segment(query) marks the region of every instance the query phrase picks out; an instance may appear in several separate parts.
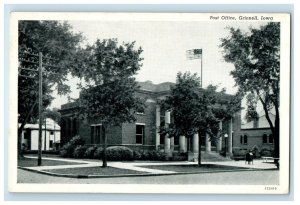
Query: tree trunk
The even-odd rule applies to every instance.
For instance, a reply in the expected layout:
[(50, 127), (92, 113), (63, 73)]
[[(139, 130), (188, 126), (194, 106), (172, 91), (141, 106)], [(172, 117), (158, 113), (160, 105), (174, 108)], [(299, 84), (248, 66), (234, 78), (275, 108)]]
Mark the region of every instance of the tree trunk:
[[(270, 126), (271, 131), (273, 135), (274, 150), (274, 154), (273, 157), (275, 158), (279, 158), (280, 149), (279, 148), (280, 130), (280, 126), (279, 109), (277, 103), (275, 102), (273, 103), (275, 107), (275, 113), (276, 111), (275, 117), (275, 121), (274, 125), (273, 125), (268, 113), (269, 111), (267, 108), (266, 104), (259, 95), (259, 98), (263, 106), (265, 112), (266, 118)], [(278, 159), (274, 159), (274, 163), (276, 164), (278, 163)]]
[[(280, 156), (280, 148), (279, 144), (280, 142), (279, 138), (280, 140), (279, 134), (280, 136), (280, 121), (278, 108), (274, 108), (276, 109), (275, 124), (275, 128), (273, 134), (274, 152), (274, 156), (275, 158), (279, 158)], [(278, 163), (278, 159), (275, 159), (274, 162), (276, 164)]]
[(24, 158), (22, 148), (22, 133), (26, 123), (22, 123), (20, 128), (18, 130), (18, 159), (22, 159)]
[(107, 163), (106, 150), (107, 145), (106, 134), (106, 130), (104, 125), (102, 125), (103, 137), (104, 141), (103, 146), (103, 154), (102, 158), (103, 162), (102, 167), (105, 167), (103, 168), (107, 167)]
[(199, 137), (198, 142), (198, 167), (201, 167), (201, 134), (202, 133), (198, 132), (198, 139)]
[(24, 120), (21, 124), (21, 125), (18, 129), (18, 159), (22, 159), (24, 158), (22, 148), (22, 133), (24, 129), (24, 128), (27, 123), (29, 117), (33, 111), (35, 106), (36, 106), (37, 102), (37, 100), (31, 107), (29, 111), (26, 115)]

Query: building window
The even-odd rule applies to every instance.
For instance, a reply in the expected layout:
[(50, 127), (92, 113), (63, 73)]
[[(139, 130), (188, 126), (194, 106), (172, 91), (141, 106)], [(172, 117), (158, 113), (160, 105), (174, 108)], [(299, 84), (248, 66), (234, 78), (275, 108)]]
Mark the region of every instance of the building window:
[(247, 144), (248, 142), (248, 136), (246, 135), (244, 135), (244, 142), (242, 143)]
[(143, 144), (144, 131), (145, 125), (136, 125), (136, 144)]
[(54, 135), (54, 132), (52, 131), (50, 131), (50, 135)]
[(53, 148), (53, 140), (50, 140), (49, 143), (49, 147), (52, 148)]
[(265, 133), (263, 136), (263, 142), (264, 144), (267, 143), (268, 139), (267, 135)]
[(102, 135), (101, 130), (102, 125), (100, 124), (96, 125), (91, 125), (91, 144), (99, 144), (101, 143), (101, 139), (100, 141)]
[(240, 143), (243, 144), (247, 144), (248, 142), (248, 136), (246, 135), (243, 136), (242, 134), (240, 137)]
[(24, 133), (24, 139), (29, 140), (30, 136), (30, 130), (25, 130)]
[(271, 133), (269, 136), (269, 143), (273, 144), (273, 135)]

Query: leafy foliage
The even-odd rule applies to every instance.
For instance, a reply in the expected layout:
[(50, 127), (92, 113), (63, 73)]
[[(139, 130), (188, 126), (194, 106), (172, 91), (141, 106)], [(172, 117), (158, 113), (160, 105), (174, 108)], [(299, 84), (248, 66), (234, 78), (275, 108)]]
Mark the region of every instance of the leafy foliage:
[(84, 158), (93, 159), (94, 158), (94, 154), (97, 148), (96, 146), (91, 146), (93, 147), (88, 147), (85, 152), (84, 157)]
[(280, 23), (271, 22), (259, 29), (250, 28), (250, 33), (244, 33), (239, 29), (230, 28), (230, 32), (231, 36), (222, 40), (221, 46), (224, 50), (224, 58), (226, 61), (234, 64), (235, 68), (231, 73), (239, 87), (240, 92), (247, 96), (248, 108), (251, 113), (255, 108), (258, 100), (260, 100), (269, 112), (274, 106), (279, 106), (279, 96), (280, 64)]
[(94, 159), (102, 159), (103, 155), (103, 148), (101, 147), (97, 147), (95, 151), (94, 152)]
[[(65, 94), (69, 92), (69, 87), (64, 84), (67, 74), (77, 65), (73, 63), (79, 49), (78, 46), (82, 39), (81, 34), (74, 34), (71, 30), (70, 24), (65, 23), (61, 23), (57, 21), (29, 21), (19, 21), (18, 29), (19, 57), (18, 97), (18, 111), (19, 117), (18, 119), (21, 124), (18, 131), (19, 145), (22, 131), (27, 122), (35, 123), (38, 116), (38, 108), (37, 104), (38, 98), (38, 72), (32, 70), (38, 70), (39, 63), (37, 54), (40, 52), (49, 58), (43, 58), (43, 80), (42, 84), (43, 92), (42, 100), (44, 108), (48, 107), (53, 99), (51, 95), (52, 91), (56, 88), (59, 94)], [(29, 76), (34, 78), (26, 78), (22, 76)], [(21, 68), (26, 68), (31, 70), (25, 70)], [(28, 53), (33, 54), (35, 55), (29, 55)]]
[[(163, 108), (167, 110), (171, 110), (175, 121), (167, 128), (161, 126), (160, 133), (164, 135), (167, 133), (171, 136), (178, 137), (182, 135), (187, 137), (191, 137), (198, 132), (200, 136), (208, 133), (211, 139), (214, 140), (218, 136), (217, 134), (219, 130), (219, 121), (231, 117), (240, 107), (240, 100), (239, 96), (234, 96), (236, 97), (226, 95), (224, 89), (220, 92), (216, 91), (217, 87), (210, 85), (205, 89), (200, 88), (200, 78), (195, 74), (188, 73), (178, 73), (176, 85), (171, 89), (171, 93), (163, 103)], [(199, 166), (201, 163), (199, 155)]]
[(90, 120), (100, 120), (103, 124), (107, 124), (111, 126), (115, 125), (119, 125), (124, 122), (131, 122), (135, 120), (134, 115), (135, 112), (143, 107), (142, 100), (135, 96), (135, 93), (138, 89), (138, 85), (133, 76), (140, 69), (142, 57), (141, 59), (140, 56), (142, 49), (134, 50), (134, 43), (123, 43), (122, 45), (118, 45), (118, 41), (115, 39), (102, 40), (104, 41), (97, 40), (94, 45), (87, 48), (89, 62), (87, 68), (79, 74), (85, 79), (87, 86), (83, 88), (80, 98), (80, 102), (82, 109), (81, 116), (82, 116)]
[[(239, 29), (230, 28), (230, 36), (222, 39), (221, 47), (224, 49), (224, 60), (234, 64), (235, 68), (231, 73), (241, 94), (246, 97), (248, 106), (246, 118), (249, 120), (251, 118), (257, 118), (256, 109), (256, 105), (259, 100), (262, 105), (274, 137), (275, 149), (275, 156), (279, 157), (279, 116), (280, 70), (280, 23), (274, 22), (270, 22), (257, 29), (255, 28), (250, 28), (248, 33), (244, 33)], [(275, 113), (276, 111), (275, 123), (272, 122), (269, 117), (269, 113), (274, 107)]]
[(121, 125), (122, 123), (135, 121), (135, 113), (144, 107), (143, 101), (137, 97), (135, 93), (139, 88), (134, 76), (140, 68), (142, 59), (139, 55), (143, 52), (141, 48), (135, 49), (135, 42), (119, 44), (117, 39), (110, 39), (106, 40), (97, 40), (94, 45), (88, 46), (85, 51), (85, 58), (86, 66), (84, 66), (82, 70), (74, 71), (74, 74), (85, 80), (86, 87), (82, 87), (82, 91), (80, 97), (80, 106), (79, 117), (87, 119), (91, 121), (97, 121), (102, 123), (102, 130), (104, 138), (103, 157), (103, 167), (106, 167), (106, 131), (108, 127)]
[(113, 161), (119, 161), (123, 160), (125, 161), (129, 160), (133, 160), (133, 152), (130, 148), (122, 146), (112, 146), (107, 148), (107, 159)]
[(84, 145), (85, 142), (84, 141), (80, 136), (76, 136), (72, 138), (69, 142), (64, 145), (60, 151), (60, 156), (65, 157), (74, 157), (74, 151), (76, 147)]
[(58, 124), (60, 124), (61, 119), (61, 115), (57, 108), (52, 108), (54, 109), (46, 109), (44, 112), (44, 117), (49, 118), (50, 118)]
[(82, 145), (77, 146), (74, 150), (73, 155), (74, 158), (83, 158), (85, 153), (87, 149), (87, 147)]

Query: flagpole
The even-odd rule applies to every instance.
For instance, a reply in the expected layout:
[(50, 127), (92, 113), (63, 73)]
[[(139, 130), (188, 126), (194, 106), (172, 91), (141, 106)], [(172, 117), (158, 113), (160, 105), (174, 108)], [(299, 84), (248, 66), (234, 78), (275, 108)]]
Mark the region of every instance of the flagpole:
[(202, 54), (203, 50), (201, 48), (201, 84), (200, 85), (202, 89), (203, 80), (202, 82), (203, 77), (202, 79), (203, 75), (202, 69), (203, 63), (203, 59)]

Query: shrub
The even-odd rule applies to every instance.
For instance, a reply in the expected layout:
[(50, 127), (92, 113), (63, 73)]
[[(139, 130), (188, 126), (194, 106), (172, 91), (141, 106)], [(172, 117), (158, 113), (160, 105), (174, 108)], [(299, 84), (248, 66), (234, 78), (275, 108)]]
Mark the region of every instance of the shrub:
[(220, 152), (219, 150), (219, 155), (223, 156), (224, 157), (225, 157), (225, 153), (226, 155), (225, 150), (221, 150)]
[(68, 151), (64, 149), (60, 150), (59, 156), (60, 155), (62, 157), (68, 157)]
[(80, 145), (78, 146), (74, 149), (74, 153), (73, 154), (74, 158), (83, 158), (85, 153), (87, 149), (87, 147), (85, 146)]
[(69, 142), (74, 145), (84, 145), (85, 143), (83, 139), (78, 135), (74, 137), (69, 141)]
[(162, 152), (156, 151), (151, 151), (149, 157), (150, 155), (150, 160), (162, 161), (166, 159), (166, 154)]
[(150, 160), (150, 156), (149, 152), (145, 151), (143, 153), (142, 151), (141, 159), (144, 160)]
[(244, 157), (248, 151), (247, 149), (237, 148), (238, 149), (233, 149), (232, 154), (233, 152), (233, 156), (243, 156)]
[(137, 150), (133, 151), (133, 156), (134, 160), (138, 160), (142, 159), (142, 152)]
[(260, 155), (263, 156), (268, 157), (272, 157), (273, 155), (273, 150), (266, 149), (262, 149), (260, 152)]
[(165, 161), (166, 159), (166, 154), (163, 152), (158, 151), (154, 150), (152, 151), (145, 151), (141, 153), (141, 155), (140, 159), (145, 160), (161, 161)]
[(73, 154), (76, 147), (80, 145), (84, 145), (84, 140), (79, 137), (81, 136), (76, 136), (72, 138), (69, 142), (64, 145), (60, 151), (60, 156), (65, 157), (73, 157)]
[(103, 148), (101, 147), (96, 147), (95, 151), (94, 152), (94, 159), (102, 159), (103, 153)]
[(126, 160), (133, 160), (133, 151), (129, 148), (121, 146), (111, 146), (113, 147), (108, 147), (106, 151), (107, 160), (115, 161)]
[(84, 154), (84, 158), (93, 159), (94, 158), (94, 154), (97, 148), (96, 146), (91, 146), (93, 147), (88, 147), (85, 152)]

